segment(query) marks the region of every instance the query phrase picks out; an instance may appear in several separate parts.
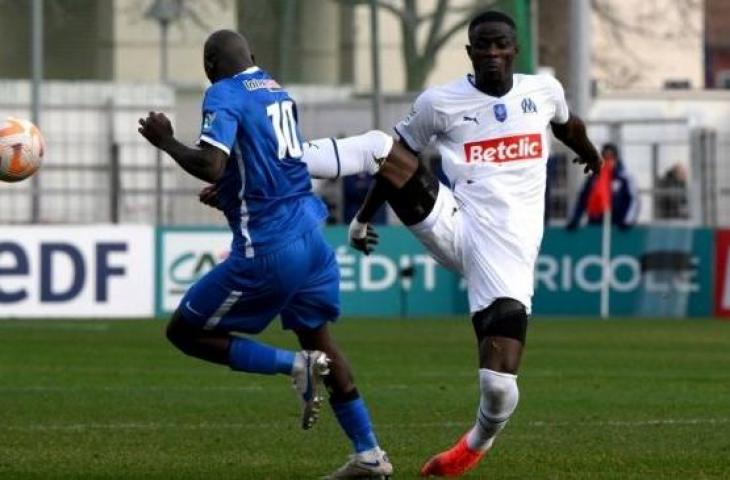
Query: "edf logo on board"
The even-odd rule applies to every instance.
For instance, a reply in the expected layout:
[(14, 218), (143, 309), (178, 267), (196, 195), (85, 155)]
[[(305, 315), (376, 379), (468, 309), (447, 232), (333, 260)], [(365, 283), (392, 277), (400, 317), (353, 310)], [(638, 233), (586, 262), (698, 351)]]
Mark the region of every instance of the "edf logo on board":
[(149, 226), (68, 226), (62, 227), (34, 226), (30, 227), (5, 227), (0, 234), (0, 315), (4, 317), (122, 317), (149, 316), (153, 315), (154, 285), (154, 229)]
[[(23, 246), (14, 242), (0, 242), (0, 303), (14, 303), (28, 299), (28, 288), (21, 285), (14, 287), (5, 287), (2, 280), (8, 277), (33, 279), (38, 282), (38, 301), (43, 302), (63, 302), (71, 300), (80, 294), (88, 278), (94, 279), (94, 301), (99, 302), (107, 302), (109, 293), (109, 282), (111, 277), (125, 276), (126, 270), (123, 264), (112, 265), (110, 259), (113, 253), (127, 253), (127, 244), (121, 242), (99, 243), (95, 245), (93, 262), (89, 263), (81, 251), (71, 243), (61, 242), (40, 243), (37, 254), (39, 259), (38, 272), (31, 272), (29, 256)], [(66, 268), (65, 275), (53, 274), (60, 268)]]

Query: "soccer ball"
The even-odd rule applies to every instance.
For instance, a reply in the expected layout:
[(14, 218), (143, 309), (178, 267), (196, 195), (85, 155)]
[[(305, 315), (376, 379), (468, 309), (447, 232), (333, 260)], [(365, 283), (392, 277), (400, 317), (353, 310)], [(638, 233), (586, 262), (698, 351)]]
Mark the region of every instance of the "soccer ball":
[(32, 123), (25, 120), (10, 117), (0, 124), (0, 180), (7, 182), (18, 182), (32, 175), (40, 167), (45, 147), (43, 138), (38, 128)]

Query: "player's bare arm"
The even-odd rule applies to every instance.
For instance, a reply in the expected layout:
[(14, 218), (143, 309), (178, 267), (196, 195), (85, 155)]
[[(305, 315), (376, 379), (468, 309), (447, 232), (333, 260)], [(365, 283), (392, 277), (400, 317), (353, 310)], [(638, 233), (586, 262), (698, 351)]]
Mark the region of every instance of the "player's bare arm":
[(392, 191), (403, 188), (409, 180), (413, 177), (419, 166), (419, 162), (415, 153), (401, 140), (400, 142), (394, 144), (392, 149), (379, 170), (375, 180), (372, 184), (362, 205), (349, 227), (349, 237), (351, 246), (367, 255), (373, 251), (378, 242), (378, 236), (370, 222), (378, 210), (392, 195)]
[(223, 175), (228, 156), (225, 152), (215, 147), (204, 144), (200, 148), (186, 146), (174, 138), (174, 131), (171, 123), (164, 113), (150, 112), (146, 119), (139, 119), (140, 126), (138, 130), (151, 144), (167, 153), (187, 172), (197, 178), (209, 183), (214, 183)]
[(568, 120), (565, 124), (551, 123), (552, 130), (556, 138), (569, 147), (578, 155), (574, 162), (585, 166), (584, 171), (587, 174), (590, 170), (594, 173), (598, 173), (601, 167), (602, 161), (598, 152), (587, 136), (585, 124), (582, 119), (571, 112)]
[(378, 236), (370, 222), (377, 211), (387, 200), (388, 194), (390, 187), (387, 183), (375, 180), (371, 184), (365, 199), (358, 212), (349, 225), (348, 236), (350, 245), (355, 249), (368, 255), (373, 251), (378, 242)]
[(368, 193), (365, 200), (356, 217), (362, 223), (368, 223), (373, 217), (378, 209), (384, 204), (387, 199), (387, 193), (390, 186), (400, 189), (411, 177), (418, 167), (418, 161), (414, 154), (410, 153), (409, 148), (402, 142), (398, 142), (393, 148), (378, 172), (378, 176), (387, 180), (389, 185), (386, 185), (382, 182), (375, 182)]
[(213, 208), (220, 209), (220, 203), (218, 197), (218, 193), (216, 185), (207, 185), (201, 189), (198, 195), (200, 202), (208, 206)]

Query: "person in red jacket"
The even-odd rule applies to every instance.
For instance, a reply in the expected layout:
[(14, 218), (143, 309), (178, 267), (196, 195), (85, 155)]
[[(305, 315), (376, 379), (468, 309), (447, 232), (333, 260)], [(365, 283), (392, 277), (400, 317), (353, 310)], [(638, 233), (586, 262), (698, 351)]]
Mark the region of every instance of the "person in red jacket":
[(636, 223), (639, 211), (639, 199), (635, 183), (620, 159), (618, 148), (614, 144), (608, 143), (602, 147), (601, 153), (604, 163), (600, 173), (587, 177), (583, 185), (571, 216), (566, 226), (569, 230), (575, 229), (580, 225), (583, 215), (587, 214), (588, 224), (602, 224), (604, 215), (609, 208), (612, 210), (612, 224), (623, 229), (628, 229)]

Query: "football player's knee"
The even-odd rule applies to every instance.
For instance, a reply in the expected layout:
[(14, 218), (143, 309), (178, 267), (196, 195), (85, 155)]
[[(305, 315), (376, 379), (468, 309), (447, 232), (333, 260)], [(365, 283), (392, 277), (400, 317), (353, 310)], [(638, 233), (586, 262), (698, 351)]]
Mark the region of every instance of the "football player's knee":
[(166, 337), (169, 342), (177, 348), (182, 350), (181, 345), (183, 345), (184, 341), (181, 334), (177, 328), (171, 323), (167, 324), (166, 333)]
[(192, 341), (189, 329), (185, 328), (181, 314), (176, 310), (166, 328), (166, 337), (170, 343), (183, 352), (188, 353), (191, 347)]
[(519, 398), (519, 393), (516, 375), (494, 371), (486, 369), (480, 369), (480, 386), (483, 408), (488, 416), (496, 421), (506, 420), (514, 411), (517, 405)]
[(491, 336), (511, 338), (519, 341), (524, 344), (526, 337), (526, 333), (528, 321), (527, 311), (522, 303), (512, 298), (498, 298), (488, 307), (474, 314), (472, 318), (472, 322), (477, 336), (479, 340)]

